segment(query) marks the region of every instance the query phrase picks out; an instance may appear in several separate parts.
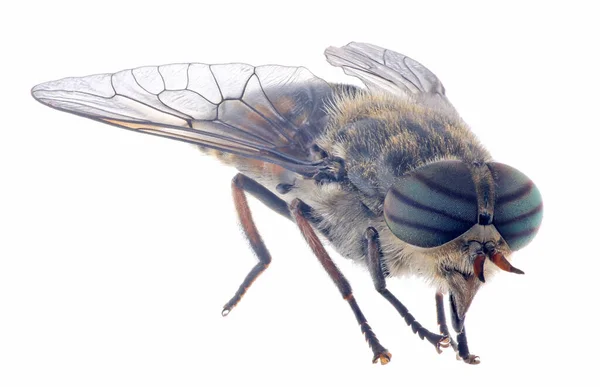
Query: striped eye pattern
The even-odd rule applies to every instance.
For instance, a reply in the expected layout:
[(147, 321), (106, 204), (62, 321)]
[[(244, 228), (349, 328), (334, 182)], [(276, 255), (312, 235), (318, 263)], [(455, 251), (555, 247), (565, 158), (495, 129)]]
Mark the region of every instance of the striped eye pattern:
[[(465, 162), (446, 160), (428, 164), (402, 176), (395, 186), (388, 191), (384, 203), (384, 217), (390, 230), (402, 241), (415, 246), (427, 248), (440, 246), (456, 238), (478, 223), (478, 199), (471, 171)], [(541, 224), (543, 213), (542, 199), (539, 190), (527, 176), (515, 169), (502, 163), (492, 162), (486, 163), (494, 179), (495, 199), (492, 222), (513, 252), (529, 244), (535, 236)]]
[(387, 193), (384, 203), (384, 217), (389, 228), (399, 239), (409, 244), (426, 248), (439, 246), (452, 240), (464, 233), (477, 223), (477, 200), (476, 191), (470, 171), (464, 162), (458, 161), (445, 160), (428, 164), (401, 177), (399, 182)]
[(519, 171), (507, 165), (495, 162), (491, 162), (487, 165), (492, 172), (496, 185), (496, 197), (493, 224), (513, 251), (520, 249), (529, 243), (535, 236), (541, 224), (543, 213), (543, 205), (541, 195), (538, 189), (530, 179)]

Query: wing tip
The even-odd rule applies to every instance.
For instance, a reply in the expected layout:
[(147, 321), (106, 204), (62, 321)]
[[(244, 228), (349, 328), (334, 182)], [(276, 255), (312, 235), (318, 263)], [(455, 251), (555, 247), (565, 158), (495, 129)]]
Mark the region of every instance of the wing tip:
[(344, 58), (346, 53), (346, 46), (338, 47), (334, 46), (330, 46), (325, 49), (324, 54), (327, 62), (333, 66), (338, 67), (343, 67), (348, 65), (348, 60)]
[(57, 81), (50, 81), (41, 83), (36, 85), (31, 88), (30, 93), (34, 99), (43, 104), (50, 106), (50, 104), (42, 101), (46, 100), (52, 100), (52, 98), (49, 98), (50, 93), (59, 91), (57, 85), (56, 87), (57, 82), (63, 81), (61, 80)]
[(34, 85), (30, 90), (30, 92), (35, 99), (35, 93), (41, 89), (42, 85), (44, 85), (44, 83), (39, 83), (41, 84)]
[(340, 50), (340, 48), (335, 46), (329, 46), (324, 50), (324, 54), (326, 57), (326, 58), (334, 52), (338, 50)]
[(366, 47), (376, 48), (382, 50), (384, 49), (368, 43), (366, 43), (352, 41), (342, 47), (330, 46), (324, 52), (327, 62), (336, 67), (343, 67), (341, 68), (351, 67), (356, 68), (357, 66), (363, 69), (367, 69), (371, 67), (365, 59), (365, 54), (360, 50)]
[(37, 101), (45, 105), (49, 105), (48, 104), (43, 102), (42, 98), (38, 95), (40, 91), (41, 91), (45, 90), (44, 85), (46, 84), (42, 83), (34, 86), (30, 89), (30, 93), (33, 98)]

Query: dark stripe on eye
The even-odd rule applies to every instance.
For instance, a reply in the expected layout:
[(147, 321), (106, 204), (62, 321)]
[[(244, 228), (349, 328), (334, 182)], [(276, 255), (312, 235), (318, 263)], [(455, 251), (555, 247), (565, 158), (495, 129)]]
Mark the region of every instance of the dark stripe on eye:
[(537, 227), (518, 232), (511, 233), (509, 232), (504, 233), (502, 236), (505, 240), (529, 236), (534, 234), (538, 232), (539, 226)]
[(543, 204), (540, 204), (539, 206), (535, 208), (528, 212), (522, 214), (513, 218), (507, 219), (503, 221), (497, 221), (493, 223), (498, 227), (499, 226), (503, 226), (520, 221), (536, 214), (542, 211), (543, 207)]
[(397, 216), (392, 214), (388, 214), (388, 220), (396, 224), (400, 225), (405, 226), (419, 230), (426, 231), (437, 234), (441, 236), (442, 235), (448, 237), (445, 239), (450, 240), (456, 236), (462, 234), (465, 230), (459, 233), (452, 231), (445, 230), (405, 220)]
[(478, 201), (476, 195), (473, 195), (454, 191), (445, 186), (443, 186), (430, 180), (423, 176), (418, 173), (416, 173), (412, 176), (430, 188), (440, 193), (452, 198), (470, 203)]
[(497, 197), (496, 202), (496, 206), (499, 206), (509, 202), (517, 200), (522, 198), (531, 192), (533, 185), (533, 181), (528, 181), (525, 186), (518, 190), (510, 194), (507, 194), (503, 196)]
[(468, 226), (475, 223), (475, 220), (467, 219), (458, 216), (436, 208), (434, 208), (418, 202), (402, 194), (395, 189), (392, 189), (391, 191), (395, 199), (409, 206), (441, 215), (464, 224)]

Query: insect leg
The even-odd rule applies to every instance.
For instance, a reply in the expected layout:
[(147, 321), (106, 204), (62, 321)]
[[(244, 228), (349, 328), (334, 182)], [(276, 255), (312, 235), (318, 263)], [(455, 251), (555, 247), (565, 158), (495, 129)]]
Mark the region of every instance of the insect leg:
[(372, 226), (366, 229), (365, 237), (367, 240), (367, 265), (376, 289), (381, 295), (391, 303), (412, 329), (421, 339), (425, 339), (435, 346), (438, 353), (441, 353), (441, 348), (447, 348), (450, 342), (448, 334), (442, 336), (429, 331), (418, 322), (407, 309), (386, 287), (386, 283), (381, 266), (381, 261), (382, 255), (379, 243), (378, 233)]
[(448, 337), (451, 345), (454, 351), (458, 353), (458, 348), (456, 342), (452, 338), (449, 331), (446, 320), (445, 311), (443, 301), (443, 294), (437, 291), (435, 296), (436, 302), (436, 309), (437, 319), (440, 331), (443, 335)]
[(222, 315), (225, 316), (235, 307), (258, 276), (267, 269), (271, 261), (271, 256), (262, 239), (253, 221), (250, 209), (248, 205), (245, 192), (248, 192), (270, 208), (281, 215), (291, 219), (290, 212), (288, 208), (287, 203), (278, 197), (263, 186), (243, 174), (239, 173), (232, 179), (232, 190), (234, 203), (243, 231), (259, 261), (248, 274), (233, 297), (224, 305)]
[(330, 277), (334, 282), (343, 297), (349, 304), (359, 324), (367, 342), (374, 353), (373, 362), (381, 361), (381, 364), (387, 364), (391, 358), (391, 354), (380, 343), (359, 307), (353, 295), (350, 284), (332, 260), (326, 251), (323, 245), (315, 233), (308, 219), (311, 208), (299, 199), (295, 199), (291, 204), (291, 211), (293, 216), (305, 239)]
[(458, 356), (464, 361), (469, 364), (475, 365), (480, 363), (480, 357), (475, 355), (470, 354), (467, 342), (466, 333), (464, 325), (462, 331), (457, 335), (458, 349)]
[(443, 294), (438, 292), (436, 294), (436, 302), (437, 318), (441, 333), (449, 337), (450, 341), (450, 344), (456, 353), (458, 360), (462, 360), (469, 364), (479, 364), (480, 360), (478, 356), (469, 353), (465, 328), (457, 335), (458, 344), (451, 338), (446, 321), (443, 300)]

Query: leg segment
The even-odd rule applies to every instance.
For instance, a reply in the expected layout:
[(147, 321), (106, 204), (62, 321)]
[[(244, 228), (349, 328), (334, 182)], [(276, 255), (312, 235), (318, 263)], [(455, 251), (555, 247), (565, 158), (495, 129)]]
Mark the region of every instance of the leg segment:
[(373, 362), (381, 361), (381, 364), (386, 364), (391, 360), (391, 355), (380, 343), (359, 307), (352, 293), (351, 287), (349, 283), (329, 256), (321, 242), (315, 233), (308, 219), (311, 209), (310, 207), (298, 199), (295, 199), (291, 205), (291, 211), (293, 216), (305, 239), (330, 277), (333, 281), (344, 298), (349, 304), (359, 324), (367, 342), (374, 353)]
[(443, 301), (443, 293), (437, 292), (435, 297), (436, 301), (436, 305), (437, 319), (439, 327), (441, 334), (449, 338), (450, 344), (456, 353), (458, 353), (458, 348), (456, 342), (452, 338), (449, 331), (447, 324), (445, 315), (445, 311)]
[(443, 300), (443, 294), (436, 292), (436, 306), (438, 323), (441, 333), (449, 337), (450, 343), (457, 355), (457, 360), (462, 360), (469, 364), (480, 364), (480, 359), (478, 356), (470, 354), (469, 351), (467, 342), (466, 333), (464, 326), (462, 332), (458, 333), (456, 342), (451, 338), (446, 321)]
[(367, 241), (367, 264), (376, 289), (381, 295), (391, 303), (412, 329), (421, 339), (425, 339), (435, 346), (438, 353), (441, 353), (441, 348), (447, 348), (450, 343), (449, 336), (446, 334), (442, 336), (431, 332), (422, 326), (412, 315), (407, 309), (386, 287), (386, 283), (381, 266), (381, 261), (382, 255), (379, 243), (378, 233), (373, 227), (369, 227), (365, 234)]
[(248, 274), (233, 297), (224, 305), (222, 315), (225, 316), (236, 306), (251, 285), (260, 274), (265, 271), (271, 261), (271, 256), (262, 239), (253, 221), (250, 209), (247, 202), (245, 191), (250, 193), (271, 209), (283, 216), (291, 219), (290, 213), (286, 203), (259, 183), (242, 174), (237, 174), (232, 181), (232, 190), (234, 203), (243, 231), (259, 261)]
[(464, 326), (462, 332), (458, 333), (457, 337), (458, 347), (458, 356), (466, 363), (475, 365), (480, 363), (480, 357), (475, 355), (470, 354), (467, 342), (466, 331)]

